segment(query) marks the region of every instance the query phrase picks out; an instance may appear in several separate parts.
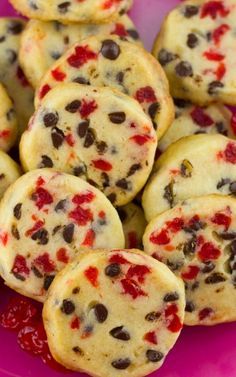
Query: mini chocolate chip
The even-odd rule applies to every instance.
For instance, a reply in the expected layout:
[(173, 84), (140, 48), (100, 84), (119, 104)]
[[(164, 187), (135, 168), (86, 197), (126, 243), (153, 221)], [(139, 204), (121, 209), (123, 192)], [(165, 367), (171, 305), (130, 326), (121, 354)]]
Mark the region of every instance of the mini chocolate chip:
[(73, 79), (73, 82), (78, 83), (82, 85), (90, 85), (90, 82), (86, 79), (82, 77), (75, 77), (77, 78)]
[(62, 303), (61, 310), (64, 314), (68, 315), (72, 314), (75, 310), (75, 306), (73, 302), (72, 301), (68, 299), (64, 299)]
[(86, 134), (89, 127), (90, 122), (87, 120), (86, 120), (82, 122), (78, 125), (77, 132), (78, 136), (81, 138), (85, 137)]
[(70, 244), (72, 242), (74, 233), (74, 227), (75, 227), (73, 223), (71, 223), (69, 224), (64, 227), (63, 234), (63, 238), (65, 241), (66, 242)]
[(196, 290), (199, 286), (199, 282), (197, 281), (193, 283), (191, 287), (191, 289), (192, 291)]
[(58, 9), (60, 13), (64, 14), (68, 12), (68, 8), (70, 7), (71, 3), (70, 1), (66, 1), (66, 2), (61, 3), (58, 5)]
[(105, 268), (105, 275), (111, 277), (115, 277), (119, 275), (120, 275), (121, 271), (121, 269), (120, 265), (116, 263), (113, 263), (109, 265)]
[(195, 35), (197, 34), (191, 33), (189, 35), (188, 33), (187, 40), (187, 46), (192, 49), (196, 47), (198, 45), (199, 41), (198, 37)]
[(124, 72), (120, 71), (122, 72), (118, 72), (116, 76), (116, 80), (119, 84), (123, 84), (124, 78)]
[(124, 178), (121, 179), (116, 182), (116, 186), (125, 190), (129, 190), (130, 188), (129, 182)]
[(155, 102), (151, 104), (148, 109), (148, 113), (152, 120), (153, 119), (154, 119), (156, 115), (160, 110), (160, 103), (156, 102)]
[(33, 265), (32, 270), (33, 272), (36, 277), (41, 279), (42, 277), (43, 279), (43, 274), (34, 266)]
[(229, 187), (230, 192), (234, 195), (236, 195), (236, 182), (232, 182)]
[(214, 273), (209, 276), (205, 279), (205, 283), (208, 284), (214, 284), (226, 281), (226, 279), (222, 273), (216, 273), (218, 272)]
[(162, 66), (164, 66), (173, 61), (178, 57), (174, 54), (170, 52), (165, 49), (161, 49), (158, 54), (158, 60)]
[(159, 317), (160, 319), (161, 313), (159, 312), (151, 312), (149, 313), (145, 316), (145, 320), (150, 321), (148, 322), (153, 322), (157, 320)]
[(185, 311), (191, 313), (195, 310), (195, 304), (194, 306), (193, 302), (188, 301), (186, 302)]
[(58, 148), (63, 144), (65, 136), (62, 130), (61, 130), (57, 127), (53, 127), (51, 131), (51, 137), (53, 145), (56, 149), (60, 149)]
[(15, 63), (17, 59), (17, 54), (14, 50), (10, 49), (9, 48), (6, 52), (8, 62), (11, 64)]
[(63, 227), (60, 225), (56, 226), (53, 228), (52, 235), (54, 236), (57, 232), (58, 234), (58, 231)]
[(204, 273), (208, 273), (214, 270), (215, 266), (216, 265), (212, 262), (211, 261), (207, 261), (206, 263), (205, 261), (203, 268), (200, 270)]
[(17, 21), (11, 21), (10, 24), (9, 24), (7, 29), (8, 33), (15, 35), (20, 34), (23, 30), (24, 27), (22, 23)]
[(181, 108), (185, 108), (189, 106), (190, 104), (190, 102), (186, 100), (178, 98), (174, 98), (174, 103), (177, 107)]
[(41, 157), (41, 161), (39, 165), (39, 168), (46, 168), (44, 167), (52, 168), (53, 166), (53, 162), (50, 157), (46, 155), (42, 155)]
[(45, 229), (42, 228), (40, 229), (31, 236), (31, 239), (35, 241), (38, 241), (38, 244), (41, 245), (45, 245), (47, 244), (49, 240), (48, 231)]
[[(46, 290), (47, 291), (51, 285), (55, 277), (54, 275), (49, 275), (45, 277), (44, 279), (44, 283), (43, 287), (45, 291)], [(63, 311), (61, 307), (61, 309), (65, 314), (69, 314), (71, 313), (66, 313), (64, 310), (65, 309), (63, 305), (63, 309)], [(66, 301), (65, 299), (63, 302), (63, 304), (65, 300)], [(65, 306), (66, 308), (66, 305)]]
[(176, 65), (175, 70), (176, 74), (181, 77), (192, 77), (193, 75), (193, 71), (192, 67), (190, 63), (186, 61), (182, 61)]
[(236, 237), (236, 232), (225, 232), (223, 233), (218, 233), (217, 235), (224, 240), (234, 240)]
[(88, 129), (88, 130), (85, 137), (84, 143), (84, 147), (87, 148), (88, 148), (93, 145), (96, 139), (95, 133), (93, 129)]
[(62, 54), (58, 52), (51, 52), (50, 54), (52, 58), (52, 59), (57, 60), (62, 56)]
[(148, 351), (147, 349), (146, 355), (147, 359), (152, 362), (158, 362), (162, 360), (164, 356), (163, 353), (162, 353), (158, 351), (149, 349)]
[(22, 207), (22, 203), (18, 203), (14, 208), (13, 211), (14, 217), (18, 220), (20, 219), (22, 214), (21, 211)]
[(16, 272), (11, 271), (14, 276), (17, 280), (24, 281), (26, 280), (25, 277)]
[(47, 127), (51, 127), (56, 126), (59, 120), (58, 112), (54, 113), (50, 112), (52, 113), (48, 113), (44, 115), (43, 120), (45, 126)]
[(115, 193), (112, 193), (107, 196), (107, 197), (110, 201), (113, 205), (114, 204), (116, 200), (117, 197)]
[(63, 199), (59, 201), (55, 207), (55, 211), (58, 212), (62, 211), (63, 212), (65, 211), (67, 200), (65, 199)]
[(139, 163), (135, 163), (137, 164), (134, 164), (131, 166), (127, 175), (127, 177), (129, 177), (133, 175), (139, 170), (142, 168), (141, 164)]
[(108, 314), (108, 311), (106, 307), (102, 304), (97, 304), (93, 307), (94, 313), (98, 322), (101, 323), (105, 322), (107, 318)]
[(135, 29), (127, 29), (127, 32), (129, 35), (130, 36), (135, 40), (136, 40), (140, 39), (139, 34)]
[(163, 198), (167, 200), (171, 208), (173, 207), (174, 201), (174, 195), (173, 190), (174, 182), (172, 181), (171, 180), (170, 184), (167, 185), (164, 189), (164, 191)]
[(184, 244), (183, 251), (184, 255), (187, 256), (189, 255), (194, 254), (196, 248), (197, 242), (197, 240), (195, 236), (193, 236), (189, 241)]
[(0, 176), (0, 180), (3, 180), (5, 178), (5, 174), (3, 173), (1, 173)]
[(99, 155), (101, 155), (105, 153), (107, 151), (108, 147), (107, 143), (104, 141), (100, 141), (96, 142), (96, 147)]
[(112, 60), (116, 60), (120, 54), (120, 48), (118, 44), (112, 40), (111, 40), (108, 39), (103, 41), (101, 51), (102, 55), (107, 59)]
[(112, 361), (111, 365), (116, 369), (121, 370), (127, 369), (130, 366), (131, 362), (129, 358), (124, 358), (126, 359), (119, 359)]
[(86, 165), (83, 163), (81, 163), (80, 166), (78, 166), (73, 169), (73, 173), (75, 176), (80, 177), (82, 175), (86, 175), (87, 169)]
[(179, 294), (176, 292), (172, 292), (174, 293), (169, 293), (164, 296), (163, 300), (166, 302), (170, 302), (175, 301), (179, 299)]
[(77, 354), (82, 355), (80, 356), (84, 355), (84, 353), (81, 349), (80, 347), (76, 346), (72, 348), (73, 352), (75, 352)]
[(184, 10), (184, 15), (186, 18), (190, 18), (198, 14), (199, 8), (199, 7), (192, 5), (187, 5)]
[(219, 189), (226, 185), (230, 183), (230, 179), (228, 178), (222, 178), (221, 181), (218, 182), (216, 187), (218, 188), (216, 189)]
[(123, 326), (119, 326), (119, 327), (114, 328), (109, 332), (111, 336), (117, 339), (121, 340), (126, 341), (130, 340), (130, 335), (127, 330), (125, 330)]
[(80, 288), (79, 287), (75, 287), (72, 291), (73, 294), (78, 294), (80, 292)]
[(73, 101), (66, 106), (65, 109), (66, 111), (72, 113), (76, 113), (79, 109), (81, 105), (81, 101), (77, 100), (75, 100)]
[(209, 95), (213, 95), (217, 93), (218, 89), (220, 89), (224, 87), (224, 84), (222, 82), (215, 80), (216, 81), (211, 81), (213, 82), (209, 83), (208, 88), (208, 93)]
[(20, 235), (16, 225), (13, 224), (11, 228), (11, 232), (14, 238), (17, 238), (15, 239), (20, 240)]
[(0, 39), (0, 43), (4, 42), (6, 39), (6, 37), (5, 36), (1, 36)]
[(176, 271), (180, 269), (183, 265), (184, 264), (183, 261), (179, 261), (173, 262), (168, 259), (167, 260), (167, 265), (172, 271)]
[(114, 112), (109, 114), (108, 114), (110, 121), (115, 124), (121, 124), (125, 122), (126, 118), (126, 114), (123, 112)]
[(108, 174), (106, 172), (102, 172), (101, 175), (102, 181), (103, 179), (102, 185), (103, 183), (103, 188), (109, 187), (110, 185), (110, 180)]
[(215, 125), (218, 133), (222, 134), (222, 135), (226, 136), (228, 135), (228, 131), (227, 131), (223, 122), (221, 120), (220, 122), (216, 122)]

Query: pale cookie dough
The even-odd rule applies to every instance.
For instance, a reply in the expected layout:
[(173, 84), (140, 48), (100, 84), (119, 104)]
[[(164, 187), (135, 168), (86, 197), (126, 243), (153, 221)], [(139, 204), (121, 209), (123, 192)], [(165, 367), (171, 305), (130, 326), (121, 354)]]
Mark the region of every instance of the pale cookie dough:
[[(0, 150), (0, 199), (2, 198), (4, 194), (8, 187), (12, 184), (19, 178), (21, 174), (21, 170), (18, 164), (9, 156), (4, 152)], [(2, 219), (4, 221), (5, 216), (3, 216)]]

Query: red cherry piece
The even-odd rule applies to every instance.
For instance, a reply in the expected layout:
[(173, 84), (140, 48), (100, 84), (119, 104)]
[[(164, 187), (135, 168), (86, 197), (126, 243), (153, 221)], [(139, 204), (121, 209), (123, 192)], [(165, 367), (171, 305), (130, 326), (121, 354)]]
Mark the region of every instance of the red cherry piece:
[(199, 313), (199, 320), (201, 321), (210, 316), (213, 314), (213, 310), (210, 308), (206, 308), (202, 309)]
[(77, 194), (73, 197), (72, 202), (78, 205), (81, 205), (85, 203), (90, 203), (95, 198), (95, 194), (93, 192), (87, 191), (87, 192), (79, 194)]
[(115, 23), (115, 28), (113, 32), (111, 34), (117, 35), (121, 37), (126, 37), (128, 34), (123, 24), (119, 23), (117, 23), (116, 25)]
[(51, 71), (51, 74), (54, 79), (59, 82), (63, 82), (66, 77), (66, 74), (60, 70), (59, 66), (58, 68), (55, 69)]
[(200, 270), (199, 267), (195, 266), (193, 266), (189, 265), (187, 271), (181, 273), (182, 278), (186, 280), (192, 280), (196, 278)]
[(231, 217), (226, 215), (223, 213), (216, 213), (212, 219), (210, 220), (214, 223), (218, 225), (223, 225), (225, 228), (225, 230), (229, 230), (228, 229), (231, 223)]
[(146, 275), (151, 272), (150, 268), (144, 265), (134, 265), (130, 266), (128, 271), (127, 272), (126, 277), (127, 279), (131, 279), (135, 277), (137, 277), (138, 282), (140, 283), (144, 283)]
[(84, 246), (92, 247), (94, 243), (96, 236), (96, 235), (93, 229), (89, 229), (86, 234), (84, 239), (81, 245)]
[(230, 12), (229, 10), (225, 8), (225, 6), (222, 1), (208, 1), (202, 6), (201, 17), (201, 18), (210, 17), (214, 20), (218, 17), (216, 16), (226, 17), (229, 13)]
[(22, 86), (25, 87), (30, 86), (30, 85), (22, 69), (18, 66), (17, 69), (17, 76)]
[(177, 233), (178, 232), (183, 228), (184, 224), (184, 223), (183, 219), (179, 218), (175, 218), (171, 221), (169, 221), (166, 223), (168, 230), (169, 230), (174, 233)]
[(111, 263), (124, 264), (130, 264), (130, 262), (126, 260), (123, 256), (119, 254), (114, 254), (116, 255), (112, 255), (109, 259), (110, 264)]
[(122, 279), (121, 282), (122, 288), (123, 286), (124, 294), (128, 294), (134, 299), (135, 299), (141, 296), (147, 296), (147, 295), (141, 288), (137, 282), (132, 279)]
[(48, 191), (41, 187), (38, 187), (34, 193), (32, 195), (32, 200), (34, 200), (36, 205), (40, 211), (45, 205), (48, 205), (52, 203), (53, 202), (53, 198), (51, 194)]
[(167, 230), (163, 229), (158, 234), (155, 230), (152, 234), (151, 233), (150, 240), (153, 244), (161, 245), (164, 245), (169, 244), (170, 240)]
[(154, 90), (149, 86), (141, 88), (136, 92), (135, 98), (139, 101), (137, 102), (142, 103), (146, 102), (149, 103), (157, 101), (157, 99)]
[(68, 263), (70, 258), (69, 257), (67, 253), (67, 250), (64, 248), (60, 248), (57, 252), (56, 254), (57, 258), (57, 260), (61, 262), (66, 264)]
[(141, 146), (145, 144), (151, 140), (151, 137), (147, 135), (135, 135), (133, 136), (129, 139), (133, 141), (137, 144)]
[(85, 46), (79, 46), (75, 47), (74, 53), (67, 59), (69, 65), (75, 68), (80, 68), (90, 60), (94, 60), (97, 59), (97, 54), (91, 50), (90, 50), (88, 46), (87, 45)]
[(95, 168), (99, 170), (105, 171), (105, 172), (113, 170), (112, 169), (112, 165), (108, 161), (101, 159), (97, 159), (99, 160), (92, 160), (92, 163)]
[(144, 335), (144, 340), (152, 344), (153, 344), (157, 345), (158, 343), (156, 334), (153, 330), (153, 332), (149, 332)]
[(211, 50), (207, 51), (206, 50), (203, 54), (203, 56), (207, 58), (208, 60), (213, 61), (221, 61), (223, 60), (225, 56), (215, 51)]
[(16, 255), (12, 269), (12, 273), (17, 276), (21, 280), (25, 280), (26, 277), (29, 276), (30, 272), (30, 270), (27, 264), (26, 258), (24, 256), (17, 254), (19, 255)]
[(221, 254), (221, 251), (210, 242), (207, 242), (203, 244), (199, 252), (198, 253), (198, 257), (203, 261), (208, 261), (213, 259), (214, 260), (218, 259)]
[(52, 88), (47, 84), (45, 85), (40, 89), (39, 96), (40, 99), (43, 99), (46, 95)]
[(40, 268), (46, 273), (49, 273), (55, 271), (56, 267), (54, 261), (50, 260), (50, 257), (48, 253), (45, 253), (39, 256), (33, 261), (33, 265), (35, 265)]
[(73, 219), (79, 226), (83, 226), (87, 225), (87, 223), (93, 220), (93, 215), (90, 209), (85, 209), (79, 206), (78, 207), (69, 213), (69, 218)]
[(212, 34), (212, 38), (215, 44), (218, 45), (220, 42), (222, 38), (225, 34), (226, 32), (230, 30), (230, 29), (229, 25), (225, 24), (223, 24), (221, 25), (214, 30)]
[(199, 107), (195, 107), (191, 113), (190, 114), (192, 119), (195, 123), (201, 127), (208, 127), (213, 125), (214, 123), (213, 119), (207, 114), (205, 113), (203, 108)]
[(98, 287), (99, 283), (98, 282), (98, 278), (99, 272), (97, 268), (92, 266), (90, 267), (84, 271), (84, 274), (89, 281), (94, 287)]

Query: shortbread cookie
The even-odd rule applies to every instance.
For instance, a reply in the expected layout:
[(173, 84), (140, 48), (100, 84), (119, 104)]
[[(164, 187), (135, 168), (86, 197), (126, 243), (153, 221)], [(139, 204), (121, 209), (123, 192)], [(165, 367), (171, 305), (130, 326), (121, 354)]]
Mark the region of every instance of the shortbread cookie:
[(144, 247), (146, 252), (164, 263), (178, 276), (184, 280), (186, 291), (186, 308), (185, 325), (212, 325), (236, 320), (236, 203), (236, 199), (229, 196), (212, 195), (188, 200), (165, 212), (153, 219), (146, 229), (144, 237)]
[(78, 82), (76, 83), (98, 86), (108, 86), (113, 87), (137, 99), (147, 114), (152, 118), (154, 125), (157, 130), (158, 137), (161, 137), (173, 120), (174, 110), (172, 101), (169, 95), (169, 89), (167, 80), (163, 71), (160, 66), (151, 55), (140, 46), (124, 40), (116, 36), (111, 36), (107, 37), (102, 36), (98, 37), (90, 37), (72, 47), (51, 67), (42, 80), (41, 85), (36, 95), (36, 107), (38, 107), (39, 103), (50, 90), (61, 82)]
[(133, 0), (72, 0), (68, 1), (56, 0), (9, 0), (14, 7), (18, 11), (28, 18), (33, 18), (47, 21), (50, 20), (57, 20), (66, 23), (70, 22), (87, 23), (99, 23), (108, 22), (111, 20), (118, 18), (118, 16), (128, 11), (132, 7)]
[(190, 0), (179, 4), (167, 17), (165, 21), (154, 45), (153, 54), (159, 61), (164, 68), (170, 82), (172, 96), (180, 98), (189, 99), (195, 103), (202, 104), (210, 103), (218, 100), (227, 104), (236, 105), (236, 85), (235, 68), (236, 62), (235, 49), (236, 45), (235, 40), (235, 32), (236, 4), (235, 0), (216, 0), (212, 1)]
[[(12, 184), (20, 177), (21, 173), (20, 167), (15, 163), (15, 161), (4, 152), (0, 150), (0, 199), (1, 199), (8, 187)], [(3, 214), (2, 220), (4, 221), (5, 216)]]
[(125, 206), (118, 208), (118, 213), (122, 224), (125, 237), (125, 247), (128, 249), (136, 248), (141, 249), (143, 248), (142, 242), (142, 238), (147, 224), (144, 214), (143, 210), (137, 205), (133, 203), (130, 203)]
[(132, 21), (127, 15), (123, 15), (114, 23), (96, 25), (94, 24), (73, 24), (65, 25), (55, 21), (51, 22), (47, 22), (36, 20), (30, 20), (25, 30), (22, 35), (19, 59), (26, 75), (33, 87), (38, 87), (43, 76), (54, 62), (62, 56), (64, 52), (75, 43), (91, 35), (117, 35), (132, 42), (141, 44), (138, 33)]
[(146, 187), (143, 195), (142, 202), (146, 218), (149, 221), (156, 216), (172, 207), (182, 200), (199, 196), (217, 193), (226, 195), (231, 194), (236, 195), (236, 141), (232, 140), (221, 135), (196, 135), (183, 138), (170, 146), (157, 161), (155, 166), (155, 170)]
[(18, 128), (16, 116), (13, 104), (6, 91), (2, 84), (0, 84), (0, 149), (7, 152), (14, 144), (16, 140)]
[(158, 145), (158, 149), (162, 152), (166, 150), (168, 146), (183, 137), (198, 134), (212, 134), (219, 133), (232, 138), (236, 138), (236, 118), (228, 108), (220, 104), (213, 104), (208, 106), (202, 107), (194, 105), (187, 101), (180, 99), (175, 99), (175, 120), (162, 138)]
[(0, 260), (0, 272), (7, 285), (22, 294), (33, 298), (39, 301), (44, 301), (46, 293), (56, 273), (64, 267), (67, 263), (73, 259), (79, 248), (115, 247), (119, 248), (124, 246), (124, 238), (121, 224), (117, 212), (102, 193), (81, 179), (49, 169), (41, 169), (26, 174), (17, 180), (6, 192), (0, 206), (0, 243), (1, 247)]
[(56, 360), (70, 369), (85, 372), (92, 376), (101, 377), (144, 377), (161, 366), (167, 354), (178, 338), (183, 322), (185, 299), (183, 283), (163, 264), (137, 250), (117, 250), (109, 251), (98, 250), (78, 259), (68, 266), (57, 276), (50, 289), (49, 295), (44, 307), (43, 316), (51, 352)]
[(25, 22), (21, 19), (13, 18), (0, 18), (0, 82), (2, 82), (6, 88), (9, 95), (13, 101), (14, 106), (21, 133), (26, 127), (29, 119), (33, 112), (33, 101), (34, 93), (25, 76), (19, 64), (18, 56), (21, 34), (25, 26)]
[(31, 170), (42, 167), (50, 167), (79, 176), (95, 185), (116, 205), (120, 206), (130, 202), (146, 183), (152, 169), (157, 143), (156, 133), (149, 117), (145, 114), (137, 101), (121, 93), (110, 88), (97, 88), (71, 83), (59, 85), (49, 92), (34, 115), (27, 130), (23, 135), (20, 146), (21, 160), (25, 170)]

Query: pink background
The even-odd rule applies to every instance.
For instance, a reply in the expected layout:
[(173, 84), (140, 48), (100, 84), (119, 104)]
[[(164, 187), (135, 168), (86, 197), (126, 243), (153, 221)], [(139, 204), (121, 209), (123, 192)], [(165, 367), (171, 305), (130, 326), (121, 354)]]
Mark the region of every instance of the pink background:
[[(236, 377), (236, 324), (227, 324), (209, 328), (198, 327), (192, 328), (185, 328), (173, 351), (169, 354), (163, 367), (157, 372), (152, 374), (151, 377)], [(40, 359), (27, 354), (20, 349), (16, 341), (16, 334), (0, 328), (0, 377), (59, 377), (64, 375), (50, 369), (42, 363)], [(134, 0), (135, 5), (131, 13), (131, 15), (138, 28), (147, 48), (150, 49), (161, 22), (164, 16), (174, 5), (178, 3), (178, 0)], [(14, 15), (14, 13), (6, 0), (0, 0), (0, 16)], [(5, 294), (5, 290), (1, 290), (2, 294), (0, 308), (8, 298), (9, 293)], [(75, 374), (68, 372), (66, 376), (75, 376), (79, 377), (83, 374)]]

